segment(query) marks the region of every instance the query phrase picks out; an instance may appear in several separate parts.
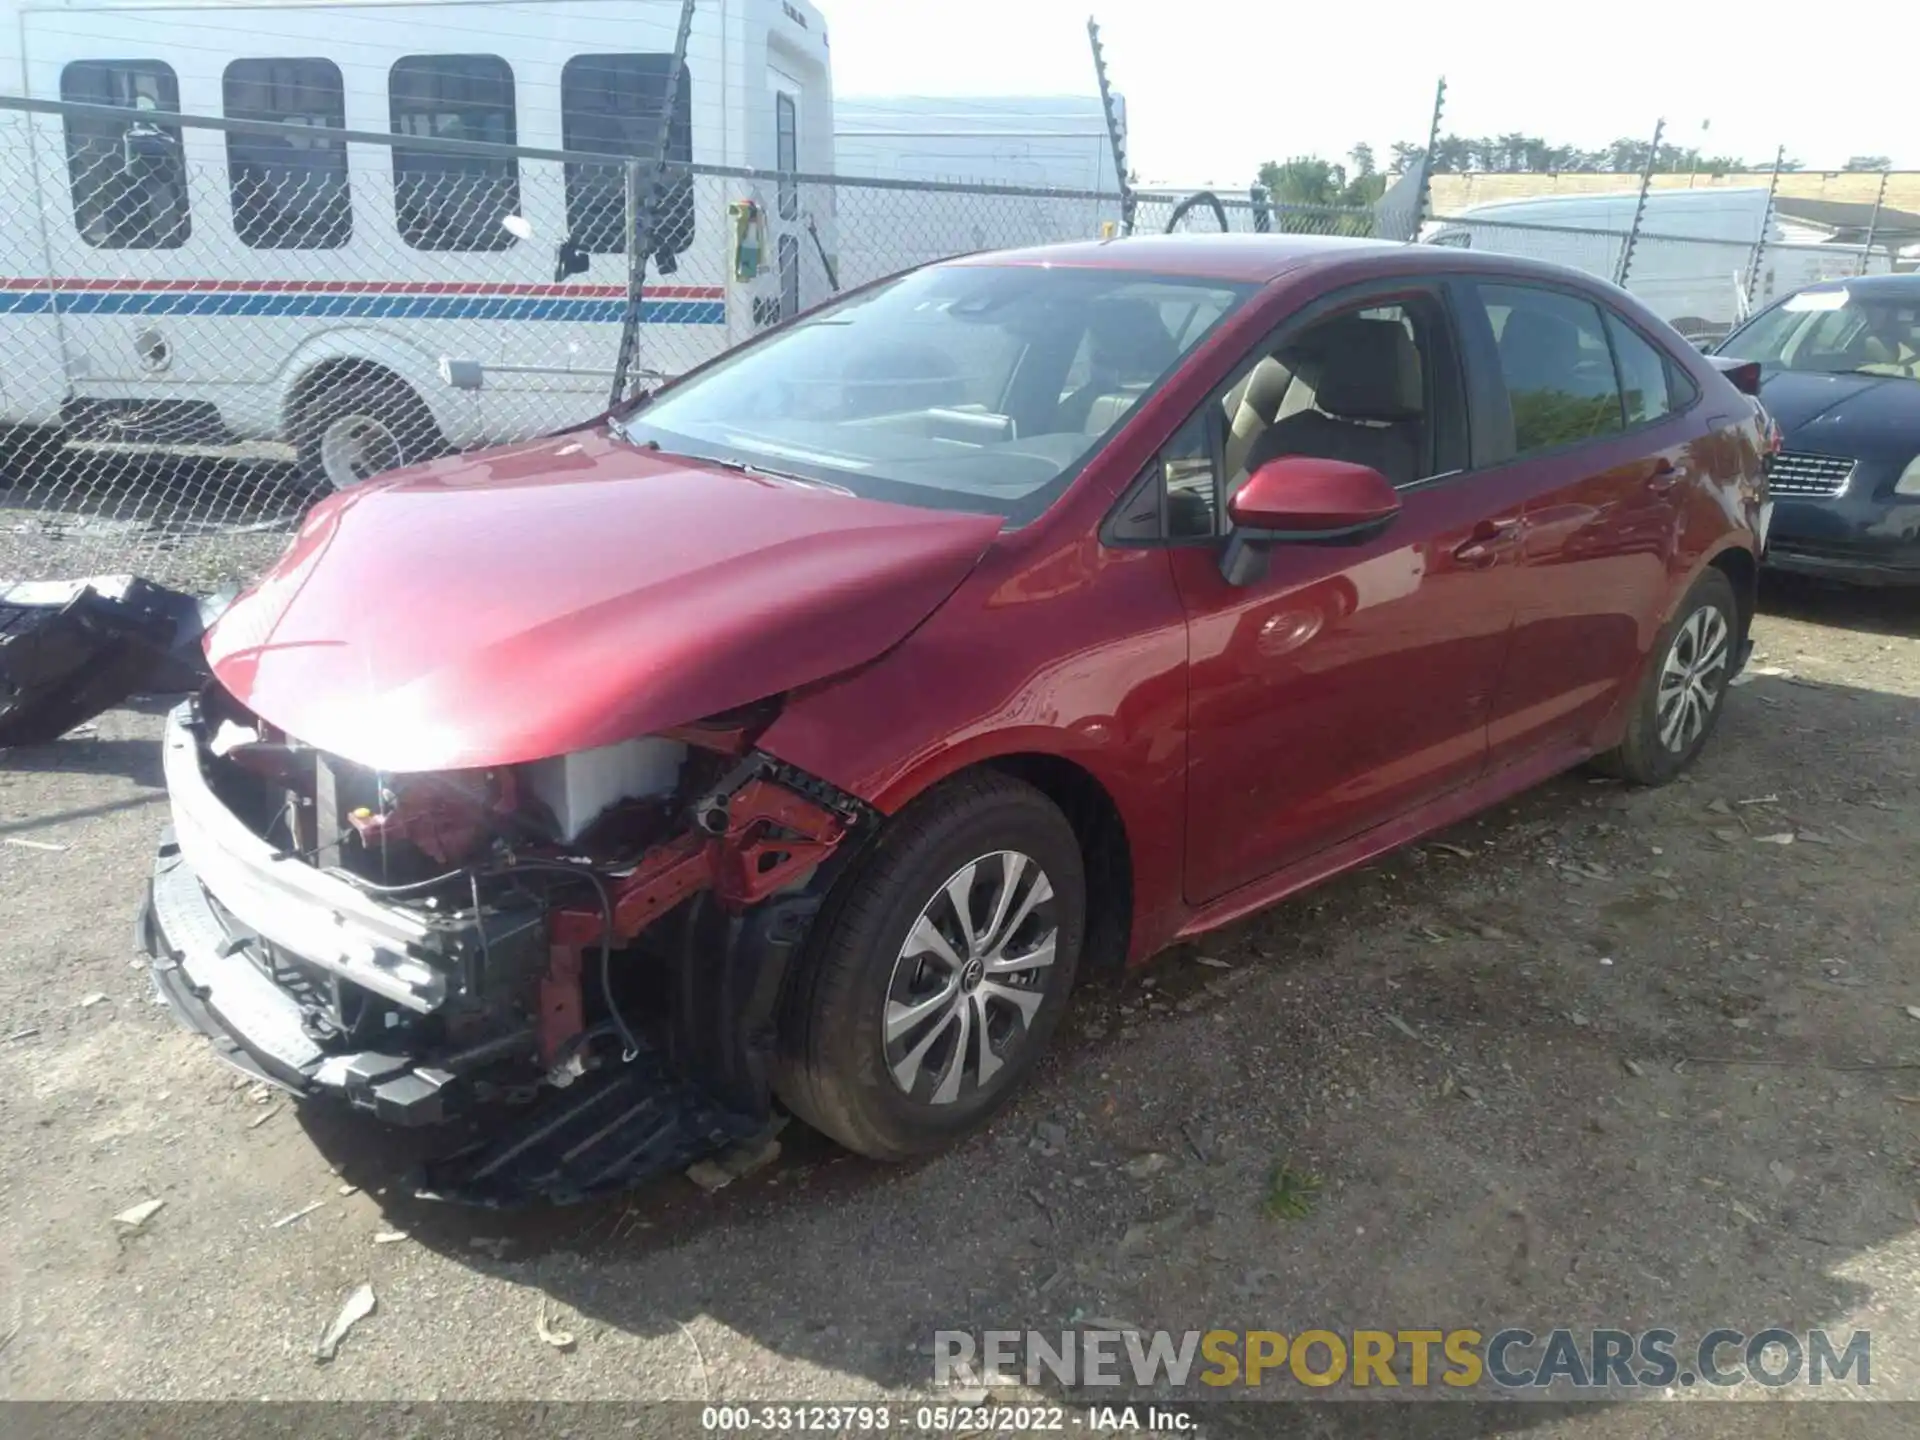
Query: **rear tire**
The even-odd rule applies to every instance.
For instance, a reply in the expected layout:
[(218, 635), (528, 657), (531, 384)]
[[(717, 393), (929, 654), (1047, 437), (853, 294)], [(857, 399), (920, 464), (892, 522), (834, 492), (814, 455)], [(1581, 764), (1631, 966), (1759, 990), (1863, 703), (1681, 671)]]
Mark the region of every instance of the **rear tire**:
[(941, 1149), (983, 1123), (1011, 1097), (1041, 1055), (1066, 1005), (1085, 933), (1086, 886), (1082, 854), (1070, 823), (1047, 797), (1023, 781), (981, 771), (944, 783), (895, 816), (866, 856), (829, 897), (786, 998), (775, 1087), (782, 1101), (802, 1119), (859, 1154), (894, 1161)]
[(318, 494), (345, 489), (385, 472), (430, 460), (447, 448), (431, 412), (410, 387), (395, 377), (357, 374), (321, 378), (301, 403), (295, 427), (298, 471), (303, 485)]
[(1720, 569), (1710, 567), (1688, 592), (1657, 640), (1621, 745), (1595, 759), (1600, 769), (1637, 785), (1654, 786), (1670, 782), (1694, 761), (1719, 721), (1738, 650), (1738, 607), (1732, 583)]

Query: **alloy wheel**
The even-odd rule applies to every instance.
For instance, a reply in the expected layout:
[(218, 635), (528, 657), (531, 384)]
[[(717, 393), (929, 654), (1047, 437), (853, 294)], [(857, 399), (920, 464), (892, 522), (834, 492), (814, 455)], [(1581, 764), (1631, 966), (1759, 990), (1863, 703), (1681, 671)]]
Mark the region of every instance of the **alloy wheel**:
[(882, 1025), (885, 1063), (897, 1087), (912, 1099), (936, 1105), (950, 1104), (988, 1084), (1027, 1039), (1044, 998), (1058, 940), (1059, 925), (1050, 878), (1033, 858), (1018, 851), (999, 851), (973, 860), (955, 872), (923, 906), (899, 952), (890, 977)]
[(1730, 660), (1730, 630), (1725, 616), (1717, 606), (1703, 605), (1688, 616), (1674, 637), (1663, 662), (1656, 700), (1656, 727), (1661, 744), (1672, 753), (1683, 753), (1698, 740), (1724, 687)]

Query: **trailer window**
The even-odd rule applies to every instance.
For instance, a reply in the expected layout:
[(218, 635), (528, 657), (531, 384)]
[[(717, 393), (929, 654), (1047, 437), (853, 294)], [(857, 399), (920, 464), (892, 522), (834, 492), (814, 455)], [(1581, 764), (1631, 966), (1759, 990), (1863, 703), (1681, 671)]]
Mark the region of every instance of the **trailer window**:
[(797, 219), (799, 210), (797, 181), (793, 178), (798, 169), (797, 142), (797, 113), (794, 98), (785, 92), (777, 92), (775, 98), (776, 128), (776, 168), (779, 175), (777, 204), (780, 218), (786, 220)]
[(148, 117), (179, 112), (178, 86), (174, 69), (158, 60), (74, 61), (61, 71), (61, 97), (64, 101), (113, 106), (144, 112), (134, 119), (66, 117), (64, 128), (76, 229), (87, 244), (101, 248), (155, 249), (180, 247), (191, 235), (191, 222), (180, 126)]
[[(392, 157), (396, 221), (403, 239), (416, 249), (450, 251), (489, 251), (509, 248), (515, 240), (500, 222), (521, 209), (516, 156), (470, 156), (411, 146), (403, 140), (394, 144)], [(514, 78), (507, 61), (492, 55), (421, 55), (401, 58), (390, 71), (391, 130), (398, 136), (458, 140), (510, 146), (516, 143)]]
[[(562, 145), (566, 150), (650, 159), (655, 148), (672, 58), (669, 54), (577, 55), (563, 66), (561, 77)], [(625, 251), (623, 166), (569, 161), (564, 168), (570, 238), (591, 254), (616, 254)], [(683, 170), (672, 177), (654, 215), (654, 253), (669, 270), (671, 259), (692, 246), (695, 227), (691, 176)], [(691, 80), (687, 66), (681, 65), (664, 156), (669, 163), (687, 165), (692, 161)]]
[(779, 236), (778, 251), (782, 319), (791, 318), (799, 313), (801, 306), (800, 273), (800, 248), (798, 238), (790, 232)]
[(227, 66), (223, 78), (225, 117), (310, 127), (311, 135), (288, 136), (229, 131), (227, 135), (230, 199), (236, 233), (243, 244), (253, 248), (282, 249), (338, 248), (350, 240), (352, 224), (346, 145), (324, 132), (345, 129), (342, 73), (334, 62), (321, 58), (236, 60)]

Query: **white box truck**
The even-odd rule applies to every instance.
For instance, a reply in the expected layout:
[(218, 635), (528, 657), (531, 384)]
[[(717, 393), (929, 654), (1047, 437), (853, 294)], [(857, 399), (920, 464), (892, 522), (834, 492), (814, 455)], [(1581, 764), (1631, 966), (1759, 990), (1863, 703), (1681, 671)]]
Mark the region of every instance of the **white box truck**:
[[(293, 0), (0, 0), (0, 94), (139, 109), (141, 118), (0, 113), (0, 426), (76, 426), (115, 407), (241, 440), (292, 441), (315, 482), (337, 484), (428, 449), (505, 440), (589, 418), (605, 405), (627, 301), (623, 166), (444, 152), (406, 143), (411, 136), (636, 157), (653, 152), (681, 7), (678, 0)], [(807, 225), (830, 201), (784, 175), (831, 172), (834, 144), (828, 34), (811, 0), (707, 0), (698, 7), (667, 140), (669, 160), (766, 171), (765, 181), (698, 176), (671, 189), (655, 239), (639, 363), (673, 374), (830, 292)], [(167, 124), (167, 114), (298, 124), (312, 137)], [(758, 266), (739, 266), (737, 205), (754, 205)], [(397, 144), (343, 143), (328, 130), (393, 135)], [(572, 268), (555, 265), (563, 241), (572, 245)]]
[[(1858, 273), (1862, 252), (1859, 246), (1822, 243), (1823, 230), (1775, 216), (1768, 224), (1768, 190), (1764, 187), (1707, 186), (1649, 191), (1632, 257), (1627, 288), (1696, 343), (1723, 335), (1747, 312), (1746, 284), (1755, 246), (1766, 230), (1752, 302), (1754, 308), (1810, 283)], [(1420, 232), (1423, 242), (1529, 256), (1613, 279), (1639, 200), (1637, 190), (1608, 193), (1560, 195), (1484, 203), (1428, 222)]]
[[(1103, 221), (1118, 220), (1119, 188), (1103, 107), (1097, 96), (999, 97), (836, 97), (834, 122), (836, 174), (938, 186), (961, 184), (1073, 191), (1075, 197), (970, 193), (931, 189), (890, 189), (850, 184), (840, 187), (836, 199), (841, 266), (850, 285), (955, 254), (1096, 237)], [(1116, 94), (1115, 105), (1124, 138), (1125, 101)]]

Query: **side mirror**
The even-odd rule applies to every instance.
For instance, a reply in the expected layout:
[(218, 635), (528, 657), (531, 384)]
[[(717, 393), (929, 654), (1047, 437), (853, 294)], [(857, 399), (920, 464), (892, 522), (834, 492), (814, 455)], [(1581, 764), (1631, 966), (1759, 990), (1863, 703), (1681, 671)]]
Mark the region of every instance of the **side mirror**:
[(1263, 573), (1267, 548), (1277, 544), (1352, 545), (1362, 543), (1380, 534), (1400, 511), (1399, 497), (1383, 474), (1367, 466), (1316, 457), (1287, 455), (1262, 465), (1228, 501), (1227, 510), (1233, 526), (1221, 563), (1223, 577), (1232, 585), (1247, 585)]
[(1716, 355), (1709, 357), (1710, 362), (1741, 393), (1751, 397), (1758, 397), (1761, 393), (1761, 385), (1763, 377), (1762, 366), (1758, 361), (1743, 361), (1733, 357)]
[(590, 257), (584, 248), (574, 240), (571, 235), (562, 240), (556, 248), (555, 283), (561, 282), (573, 275), (587, 272), (590, 265)]

